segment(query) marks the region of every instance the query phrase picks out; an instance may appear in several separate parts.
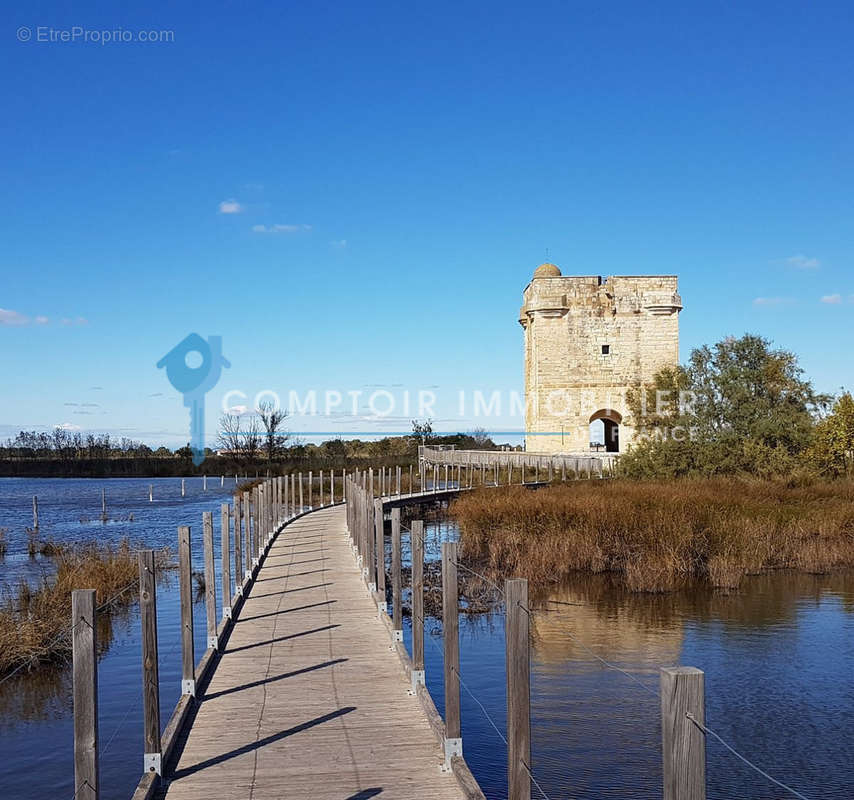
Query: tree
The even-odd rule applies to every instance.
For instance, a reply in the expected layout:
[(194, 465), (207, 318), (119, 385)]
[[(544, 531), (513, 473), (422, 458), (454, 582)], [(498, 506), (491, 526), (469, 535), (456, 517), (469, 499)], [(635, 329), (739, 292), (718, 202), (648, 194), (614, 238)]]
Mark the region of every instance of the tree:
[(473, 447), (476, 449), (494, 449), (494, 443), (489, 436), (485, 428), (481, 427), (477, 427), (468, 434), (472, 441)]
[(421, 443), (424, 444), (433, 436), (432, 419), (428, 419), (423, 423), (421, 423), (417, 420), (411, 420), (413, 437), (420, 438)]
[(807, 454), (807, 462), (820, 474), (834, 477), (854, 475), (854, 399), (849, 392), (845, 392), (835, 402), (831, 414), (817, 424), (813, 443)]
[(267, 401), (259, 405), (258, 413), (265, 432), (264, 447), (268, 461), (272, 462), (281, 451), (288, 438), (287, 434), (279, 429), (288, 415), (286, 411), (276, 408), (272, 402)]
[(811, 442), (817, 417), (830, 398), (816, 393), (803, 375), (794, 353), (771, 348), (770, 341), (748, 333), (739, 339), (728, 337), (710, 348), (706, 345), (693, 351), (686, 366), (662, 370), (655, 377), (651, 386), (637, 386), (628, 394), (629, 424), (636, 429), (638, 441), (619, 462), (625, 475), (670, 477), (687, 474), (729, 474), (743, 472), (766, 476), (791, 472)]
[(217, 437), (217, 446), (222, 450), (238, 459), (241, 453), (241, 417), (237, 414), (224, 414), (220, 416), (219, 425), (219, 429)]

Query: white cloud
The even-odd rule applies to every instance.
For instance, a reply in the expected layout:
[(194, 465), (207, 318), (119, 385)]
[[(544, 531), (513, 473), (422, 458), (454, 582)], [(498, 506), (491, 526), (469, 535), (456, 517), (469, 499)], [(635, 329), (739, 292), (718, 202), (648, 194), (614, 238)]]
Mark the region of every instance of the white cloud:
[(839, 294), (832, 294), (830, 295), (826, 295), (821, 297), (821, 302), (826, 304), (837, 305), (842, 303), (844, 298)]
[(819, 268), (820, 262), (816, 257), (808, 257), (803, 254), (797, 254), (786, 259), (785, 260), (788, 265), (796, 268), (809, 270)]
[(29, 323), (29, 318), (19, 312), (0, 308), (0, 325), (11, 326), (22, 326)]
[(67, 431), (78, 431), (83, 429), (79, 426), (69, 422), (64, 422), (53, 425), (55, 427)]
[(34, 320), (35, 324), (40, 325), (45, 325), (49, 323), (49, 318), (45, 316), (36, 316)]
[(340, 240), (334, 240), (330, 243), (333, 248), (340, 249), (346, 249), (348, 245), (347, 239), (342, 239)]
[(242, 213), (244, 210), (243, 206), (235, 199), (229, 199), (219, 203), (219, 214), (235, 214)]
[(753, 305), (763, 307), (770, 307), (786, 305), (792, 302), (790, 298), (778, 297), (758, 297), (753, 300)]
[(269, 226), (258, 224), (251, 227), (254, 233), (283, 233), (288, 234), (303, 231), (310, 231), (313, 226), (304, 224), (274, 224)]

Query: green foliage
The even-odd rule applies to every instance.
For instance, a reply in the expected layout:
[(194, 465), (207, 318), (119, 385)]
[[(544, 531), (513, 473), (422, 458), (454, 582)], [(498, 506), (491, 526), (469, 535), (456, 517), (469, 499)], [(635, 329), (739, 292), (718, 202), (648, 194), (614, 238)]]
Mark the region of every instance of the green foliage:
[(814, 470), (823, 475), (835, 477), (854, 475), (854, 399), (850, 393), (846, 392), (837, 399), (829, 416), (817, 424), (813, 443), (806, 455), (807, 462)]
[(738, 339), (728, 338), (711, 347), (704, 346), (693, 351), (687, 366), (664, 370), (654, 377), (653, 386), (637, 387), (629, 394), (630, 420), (639, 437), (634, 447), (619, 460), (622, 473), (631, 477), (673, 477), (683, 475), (715, 475), (745, 473), (766, 477), (789, 474), (798, 469), (803, 454), (812, 442), (818, 414), (830, 399), (815, 392), (791, 352), (771, 348), (768, 340), (749, 334)]

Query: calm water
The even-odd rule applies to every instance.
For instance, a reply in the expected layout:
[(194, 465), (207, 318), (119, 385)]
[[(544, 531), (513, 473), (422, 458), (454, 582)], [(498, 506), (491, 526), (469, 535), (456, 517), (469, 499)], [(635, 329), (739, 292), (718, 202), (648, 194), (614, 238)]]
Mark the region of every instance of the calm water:
[[(681, 663), (706, 670), (707, 724), (758, 764), (811, 799), (854, 796), (854, 736), (849, 729), (854, 707), (854, 572), (822, 577), (781, 573), (750, 578), (738, 593), (690, 592), (663, 596), (628, 594), (614, 587), (606, 576), (580, 577), (543, 598), (533, 598), (532, 726), (534, 775), (548, 798), (657, 798), (661, 796), (658, 666)], [(126, 535), (151, 547), (174, 546), (177, 525), (190, 524), (198, 543), (202, 510), (217, 510), (233, 489), (233, 480), (221, 488), (217, 477), (203, 494), (200, 479), (187, 479), (187, 498), (180, 498), (180, 480), (0, 480), (0, 526), (9, 529), (10, 551), (1, 566), (4, 581), (39, 573), (49, 565), (27, 558), (25, 527), (32, 524), (31, 496), (38, 493), (43, 534), (59, 540), (97, 538), (116, 540)], [(0, 686), (0, 745), (7, 756), (0, 765), (0, 796), (19, 798), (72, 798), (70, 683), (67, 671), (44, 670)], [(460, 620), (464, 754), (489, 798), (505, 797), (506, 750), (490, 719), (503, 734), (505, 697), (503, 619), (500, 609), (491, 615)], [(113, 620), (111, 644), (99, 665), (103, 798), (127, 800), (142, 771), (139, 622), (135, 607)], [(180, 692), (180, 656), (177, 590), (172, 576), (158, 590), (162, 717), (164, 726)], [(710, 740), (708, 747), (709, 798), (782, 798), (787, 796)], [(429, 689), (442, 711), (441, 629), (431, 620), (425, 650)], [(428, 552), (435, 559), (441, 539), (457, 537), (453, 525), (427, 524)], [(204, 648), (204, 607), (195, 605), (197, 654)], [(99, 516), (101, 487), (107, 489), (109, 523), (80, 521)], [(591, 652), (631, 674), (650, 691), (598, 661)], [(195, 546), (194, 561), (201, 570), (201, 546)], [(148, 484), (155, 486), (155, 503), (148, 503)]]

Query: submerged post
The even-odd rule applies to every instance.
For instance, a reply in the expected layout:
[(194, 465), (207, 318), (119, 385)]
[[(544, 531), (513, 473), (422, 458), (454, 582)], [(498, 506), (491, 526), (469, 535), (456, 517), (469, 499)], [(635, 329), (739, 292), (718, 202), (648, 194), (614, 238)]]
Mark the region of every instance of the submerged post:
[(37, 496), (34, 495), (32, 500), (33, 506), (33, 526), (34, 530), (39, 530), (39, 522), (38, 501)]
[(151, 483), (149, 486), (149, 502), (153, 502), (153, 486)]
[(97, 681), (97, 652), (95, 606), (96, 591), (88, 590), (72, 590), (73, 721), (74, 731), (74, 784), (77, 788), (75, 795), (76, 800), (99, 800)]
[(459, 653), (457, 563), (457, 542), (443, 542), (441, 547), (442, 559), (443, 634), (444, 644), (445, 729), (444, 752), (445, 761), (443, 769), (450, 770), (452, 756), (462, 756), (461, 724), (460, 713)]
[(221, 572), (222, 592), (223, 618), (231, 618), (231, 579), (230, 534), (230, 508), (228, 502), (221, 505)]
[(526, 579), (509, 579), (505, 581), (506, 631), (507, 730), (508, 748), (508, 800), (530, 800), (531, 794), (530, 765), (530, 682), (528, 584)]
[(412, 657), (411, 690), (413, 694), (417, 691), (417, 684), (425, 684), (424, 655), (424, 601), (423, 597), (424, 529), (423, 521), (418, 520), (411, 522), (410, 545), (412, 556)]
[(181, 694), (195, 696), (195, 670), (193, 616), (191, 542), (191, 530), (189, 526), (182, 526), (178, 528), (179, 534), (178, 552), (179, 558), (179, 580), (182, 656), (182, 675)]
[(392, 544), (392, 562), (391, 566), (392, 578), (392, 603), (393, 641), (403, 641), (401, 565), (401, 515), (400, 508), (396, 507), (391, 510)]
[(102, 488), (102, 507), (101, 518), (102, 522), (107, 522), (106, 501), (106, 497), (105, 490), (106, 489)]
[(181, 496), (184, 497), (185, 495), (185, 479), (181, 478)]
[(142, 634), (143, 706), (144, 728), (144, 772), (152, 772), (162, 776), (161, 759), (159, 678), (157, 630), (155, 560), (153, 550), (143, 550), (138, 552), (138, 562), (140, 582), (140, 593), (139, 600)]
[(706, 800), (705, 765), (705, 734), (699, 726), (705, 725), (704, 690), (704, 673), (697, 668), (676, 666), (660, 669), (660, 687), (662, 722), (663, 789), (663, 800)]

